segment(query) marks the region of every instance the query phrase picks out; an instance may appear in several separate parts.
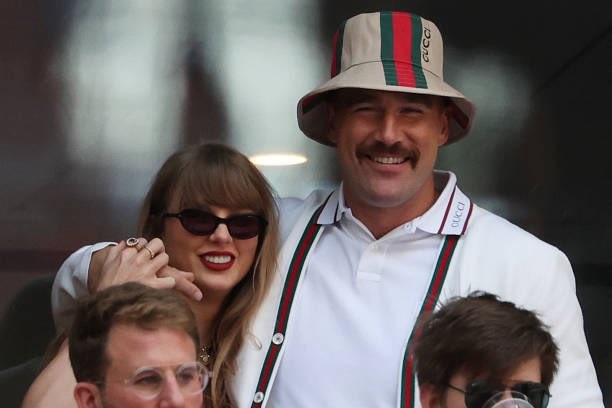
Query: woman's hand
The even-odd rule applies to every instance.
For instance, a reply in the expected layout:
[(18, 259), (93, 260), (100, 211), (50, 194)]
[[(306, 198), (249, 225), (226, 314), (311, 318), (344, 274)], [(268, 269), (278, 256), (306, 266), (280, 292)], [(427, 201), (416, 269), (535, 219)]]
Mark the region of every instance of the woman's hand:
[(101, 290), (110, 286), (117, 285), (131, 281), (135, 281), (154, 288), (173, 288), (199, 302), (202, 298), (202, 293), (193, 283), (194, 277), (193, 273), (179, 270), (168, 265), (169, 258), (161, 239), (155, 238), (149, 242), (144, 238), (131, 238), (127, 241), (121, 241), (118, 245), (105, 248), (93, 254), (89, 272), (88, 286), (91, 292)]
[(158, 278), (157, 271), (167, 265), (169, 258), (165, 251), (163, 243), (160, 239), (156, 238), (148, 242), (143, 238), (139, 238), (136, 245), (128, 246), (125, 241), (121, 241), (118, 245), (109, 248), (107, 255), (101, 265), (100, 274), (100, 278), (96, 290), (98, 291), (108, 287), (131, 281), (135, 281), (154, 288), (173, 288), (175, 284), (174, 278), (168, 277)]
[(175, 283), (173, 287), (176, 290), (189, 298), (199, 302), (203, 297), (202, 291), (193, 283), (194, 279), (194, 274), (190, 272), (185, 272), (168, 265), (159, 270), (156, 276), (165, 277), (168, 279), (173, 279)]

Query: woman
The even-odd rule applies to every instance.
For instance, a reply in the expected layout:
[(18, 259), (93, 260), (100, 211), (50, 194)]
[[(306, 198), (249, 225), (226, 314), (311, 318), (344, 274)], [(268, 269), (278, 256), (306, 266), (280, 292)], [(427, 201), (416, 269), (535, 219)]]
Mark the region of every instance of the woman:
[(203, 144), (176, 153), (169, 157), (157, 174), (144, 202), (140, 215), (139, 230), (142, 238), (129, 240), (96, 252), (92, 258), (92, 267), (89, 273), (88, 286), (90, 290), (98, 290), (107, 286), (131, 280), (137, 280), (155, 287), (171, 287), (175, 280), (166, 276), (183, 271), (193, 274), (193, 283), (204, 295), (203, 300), (187, 299), (197, 319), (202, 348), (200, 358), (213, 372), (211, 383), (206, 392), (209, 402), (207, 406), (218, 407), (234, 407), (230, 386), (231, 377), (236, 369), (236, 357), (248, 333), (250, 322), (269, 288), (275, 270), (279, 241), (277, 210), (271, 189), (264, 177), (246, 157), (232, 148), (217, 144)]

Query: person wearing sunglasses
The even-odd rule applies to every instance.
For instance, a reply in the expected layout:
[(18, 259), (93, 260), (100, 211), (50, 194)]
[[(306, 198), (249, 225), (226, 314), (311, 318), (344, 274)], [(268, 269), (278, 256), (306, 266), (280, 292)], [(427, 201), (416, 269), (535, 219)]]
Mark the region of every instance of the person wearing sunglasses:
[(82, 300), (77, 309), (74, 321), (68, 336), (68, 353), (77, 382), (74, 391), (74, 397), (79, 408), (144, 408), (167, 407), (201, 408), (203, 404), (203, 391), (209, 383), (209, 371), (197, 359), (199, 340), (195, 318), (189, 306), (174, 291), (154, 289), (135, 282), (129, 282), (124, 284), (110, 287)]
[[(170, 156), (157, 173), (142, 206), (139, 224), (139, 238), (129, 238), (117, 244), (106, 242), (82, 248), (70, 257), (62, 267), (74, 271), (73, 281), (65, 281), (66, 275), (57, 275), (53, 303), (70, 304), (77, 298), (128, 281), (137, 281), (155, 288), (169, 288), (184, 284), (178, 291), (184, 294), (196, 317), (201, 344), (198, 359), (214, 373), (204, 395), (212, 408), (235, 407), (230, 383), (235, 375), (239, 350), (245, 346), (258, 350), (262, 348), (261, 341), (249, 335), (252, 319), (274, 280), (278, 249), (278, 215), (273, 191), (263, 176), (246, 157), (231, 147), (213, 142), (189, 147)], [(73, 312), (72, 307), (54, 308), (54, 318), (59, 332), (70, 324)], [(85, 285), (78, 285), (76, 291), (68, 288), (82, 276), (82, 253), (87, 253), (85, 264), (93, 263)], [(174, 280), (177, 272), (184, 280)]]
[[(566, 254), (473, 202), (461, 189), (455, 173), (436, 169), (438, 153), (469, 135), (476, 108), (470, 100), (443, 79), (443, 36), (434, 22), (406, 11), (381, 11), (355, 15), (341, 22), (332, 42), (330, 79), (303, 96), (297, 103), (297, 124), (308, 138), (334, 149), (342, 181), (333, 191), (317, 190), (298, 202), (284, 199), (279, 201), (283, 245), (278, 270), (282, 283), (273, 287), (257, 313), (250, 333), (261, 347), (243, 347), (233, 384), (237, 403), (242, 407), (406, 407), (414, 400), (414, 388), (405, 386), (413, 376), (406, 358), (418, 316), (437, 302), (476, 289), (486, 290), (539, 312), (559, 343), (562, 364), (552, 388), (560, 407), (602, 408), (602, 397), (582, 325), (582, 314), (576, 294), (574, 274)], [(62, 283), (54, 288), (54, 310), (61, 310), (80, 289), (107, 277), (87, 279), (87, 271), (99, 269), (87, 254), (58, 271)], [(238, 213), (223, 214), (200, 207), (189, 205), (157, 209), (166, 226), (180, 226), (188, 214), (163, 218), (163, 213), (176, 214), (191, 208), (203, 209), (225, 219)], [(163, 253), (160, 242), (137, 240), (138, 262), (146, 262), (150, 255)], [(173, 280), (166, 283), (194, 297), (194, 286), (180, 273), (170, 274)], [(172, 261), (174, 250), (166, 236), (164, 243)], [(266, 232), (274, 223), (267, 217)], [(578, 393), (568, 391), (577, 384)]]
[(551, 334), (535, 313), (518, 307), (511, 302), (501, 300), (495, 295), (484, 292), (475, 292), (467, 296), (452, 299), (433, 313), (424, 315), (420, 323), (413, 349), (414, 362), (419, 384), (419, 395), (422, 408), (546, 408), (551, 397), (549, 389), (558, 367), (558, 348)]

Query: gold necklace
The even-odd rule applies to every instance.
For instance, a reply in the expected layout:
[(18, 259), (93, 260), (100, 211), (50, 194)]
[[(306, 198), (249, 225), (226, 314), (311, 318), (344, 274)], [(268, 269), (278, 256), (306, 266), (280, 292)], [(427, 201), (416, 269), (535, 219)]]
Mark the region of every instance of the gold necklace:
[(198, 356), (200, 360), (204, 366), (208, 367), (212, 357), (212, 347), (209, 345), (203, 345), (205, 346), (201, 346), (199, 356)]

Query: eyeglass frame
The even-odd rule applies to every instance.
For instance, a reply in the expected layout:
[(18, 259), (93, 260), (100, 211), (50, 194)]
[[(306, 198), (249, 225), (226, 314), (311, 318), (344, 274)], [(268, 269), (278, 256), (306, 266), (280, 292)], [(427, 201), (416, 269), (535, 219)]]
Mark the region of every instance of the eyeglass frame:
[[(263, 236), (265, 232), (268, 223), (266, 219), (260, 215), (251, 213), (234, 215), (227, 217), (219, 217), (205, 210), (194, 208), (187, 208), (175, 213), (167, 212), (161, 213), (162, 219), (171, 218), (177, 218), (183, 228), (192, 235), (200, 236), (204, 236), (213, 234), (220, 224), (225, 224), (231, 237), (236, 239), (243, 240), (250, 239), (259, 236)], [(188, 217), (184, 214), (188, 212), (194, 212), (209, 215), (214, 222), (214, 225), (211, 231), (206, 233), (197, 233), (187, 228), (184, 223), (183, 219)], [(257, 219), (259, 228), (256, 234), (245, 237), (236, 236), (236, 235), (232, 233), (230, 223), (234, 220), (247, 217), (250, 218)]]
[[(447, 387), (456, 391), (462, 392), (465, 396), (465, 402), (466, 408), (483, 408), (471, 406), (469, 399), (473, 392), (479, 387), (487, 386), (486, 390), (491, 392), (484, 404), (493, 397), (498, 394), (506, 391), (517, 392), (526, 397), (528, 402), (536, 405), (536, 408), (547, 408), (551, 395), (547, 386), (539, 382), (527, 381), (521, 381), (509, 386), (500, 385), (498, 386), (494, 386), (484, 381), (476, 380), (468, 384), (465, 390), (448, 383)], [(543, 401), (533, 401), (530, 396), (523, 393), (520, 387), (525, 385), (538, 387), (542, 393), (542, 397)]]
[[(131, 376), (122, 380), (100, 381), (94, 383), (103, 386), (111, 382), (125, 385), (133, 394), (142, 400), (147, 401), (153, 400), (159, 396), (166, 385), (166, 375), (163, 369), (170, 368), (174, 368), (173, 372), (176, 381), (183, 396), (187, 397), (192, 396), (204, 391), (209, 384), (212, 374), (207, 367), (198, 361), (194, 361), (173, 366), (143, 366), (136, 369)], [(185, 393), (178, 380), (179, 370), (187, 367), (197, 367), (197, 372), (201, 374), (201, 384), (197, 390), (193, 390), (193, 392)], [(160, 376), (162, 380), (157, 391), (151, 394), (145, 393), (144, 395), (135, 385), (138, 376), (147, 370), (151, 370)]]

